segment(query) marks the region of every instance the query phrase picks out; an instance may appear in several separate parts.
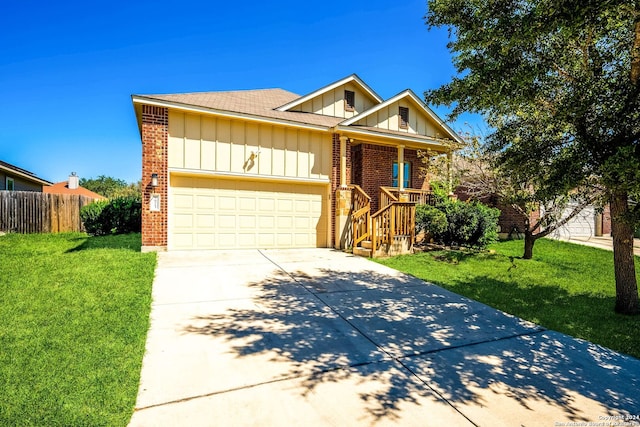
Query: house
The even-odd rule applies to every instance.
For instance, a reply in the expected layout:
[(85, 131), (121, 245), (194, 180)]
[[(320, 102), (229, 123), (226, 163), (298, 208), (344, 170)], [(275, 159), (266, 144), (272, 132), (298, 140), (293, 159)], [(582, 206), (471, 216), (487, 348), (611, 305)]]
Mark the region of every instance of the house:
[(43, 187), (43, 192), (53, 194), (74, 194), (98, 200), (102, 199), (106, 199), (105, 197), (87, 189), (79, 185), (79, 178), (74, 171), (72, 172), (67, 181), (60, 182), (47, 186)]
[(43, 186), (51, 185), (51, 182), (50, 182), (38, 177), (33, 173), (3, 161), (0, 161), (0, 190), (13, 191), (26, 191), (43, 192)]
[(301, 96), (282, 89), (270, 89), (132, 96), (142, 142), (142, 171), (143, 193), (142, 238), (143, 250), (233, 249), (237, 248), (356, 247), (373, 240), (373, 250), (391, 247), (393, 238), (413, 234), (410, 217), (416, 201), (429, 196), (429, 181), (420, 172), (419, 150), (452, 155), (452, 144), (461, 142), (461, 138), (409, 89), (385, 100), (355, 74)]

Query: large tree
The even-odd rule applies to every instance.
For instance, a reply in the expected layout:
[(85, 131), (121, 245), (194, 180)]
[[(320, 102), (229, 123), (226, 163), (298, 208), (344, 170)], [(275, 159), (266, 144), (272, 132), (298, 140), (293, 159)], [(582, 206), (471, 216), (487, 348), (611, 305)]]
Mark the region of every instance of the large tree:
[(502, 167), (514, 174), (536, 176), (543, 190), (550, 195), (561, 193), (595, 179), (605, 189), (611, 211), (616, 287), (616, 311), (622, 313), (639, 313), (638, 294), (633, 253), (633, 231), (638, 222), (638, 209), (629, 206), (629, 196), (639, 191), (640, 175), (640, 0), (428, 0), (427, 24), (431, 27), (446, 26), (450, 31), (450, 49), (459, 75), (448, 84), (426, 94), (428, 101), (455, 105), (453, 115), (466, 111), (483, 113), (495, 131), (489, 137), (494, 152), (499, 154)]

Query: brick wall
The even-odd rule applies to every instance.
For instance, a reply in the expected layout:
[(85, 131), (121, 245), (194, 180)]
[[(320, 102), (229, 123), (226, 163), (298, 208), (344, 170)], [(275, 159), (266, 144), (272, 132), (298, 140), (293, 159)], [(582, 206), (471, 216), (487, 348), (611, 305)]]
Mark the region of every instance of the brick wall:
[[(363, 143), (352, 147), (353, 171), (354, 183), (361, 186), (366, 193), (371, 197), (372, 212), (379, 210), (379, 188), (382, 186), (391, 186), (393, 182), (393, 163), (398, 160), (398, 149), (395, 147), (381, 146)], [(411, 176), (409, 184), (409, 188), (423, 189), (429, 189), (429, 182), (427, 178), (421, 176), (420, 170), (422, 165), (421, 161), (418, 157), (417, 150), (405, 149), (404, 154), (404, 161), (410, 163)]]
[[(167, 167), (168, 151), (168, 108), (146, 105), (142, 105), (142, 174), (143, 196), (142, 219), (142, 247), (152, 247), (167, 248), (167, 216), (168, 171)], [(150, 197), (152, 193), (160, 194), (160, 212), (150, 212), (149, 207)], [(151, 185), (151, 173), (158, 173), (158, 185), (155, 189)]]

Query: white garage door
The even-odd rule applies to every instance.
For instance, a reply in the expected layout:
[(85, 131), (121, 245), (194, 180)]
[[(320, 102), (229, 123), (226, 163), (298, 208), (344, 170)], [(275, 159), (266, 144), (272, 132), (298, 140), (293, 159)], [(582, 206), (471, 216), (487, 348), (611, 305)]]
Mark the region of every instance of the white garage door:
[(172, 175), (169, 198), (169, 250), (198, 249), (280, 248), (327, 247), (328, 216), (327, 185), (274, 182), (176, 176)]
[[(587, 206), (566, 224), (554, 231), (553, 235), (557, 237), (571, 238), (572, 237), (586, 237), (595, 236), (595, 210), (593, 206)], [(564, 211), (563, 218), (564, 218), (572, 212), (573, 208), (570, 206)]]

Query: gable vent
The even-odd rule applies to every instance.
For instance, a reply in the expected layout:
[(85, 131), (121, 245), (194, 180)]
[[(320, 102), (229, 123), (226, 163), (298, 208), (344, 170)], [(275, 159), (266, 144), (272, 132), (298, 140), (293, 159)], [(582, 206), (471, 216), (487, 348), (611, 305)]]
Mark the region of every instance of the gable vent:
[(409, 116), (409, 108), (400, 106), (399, 109), (399, 127), (402, 129), (406, 129), (408, 128)]
[(355, 91), (345, 90), (344, 93), (345, 107), (345, 111), (355, 111)]

